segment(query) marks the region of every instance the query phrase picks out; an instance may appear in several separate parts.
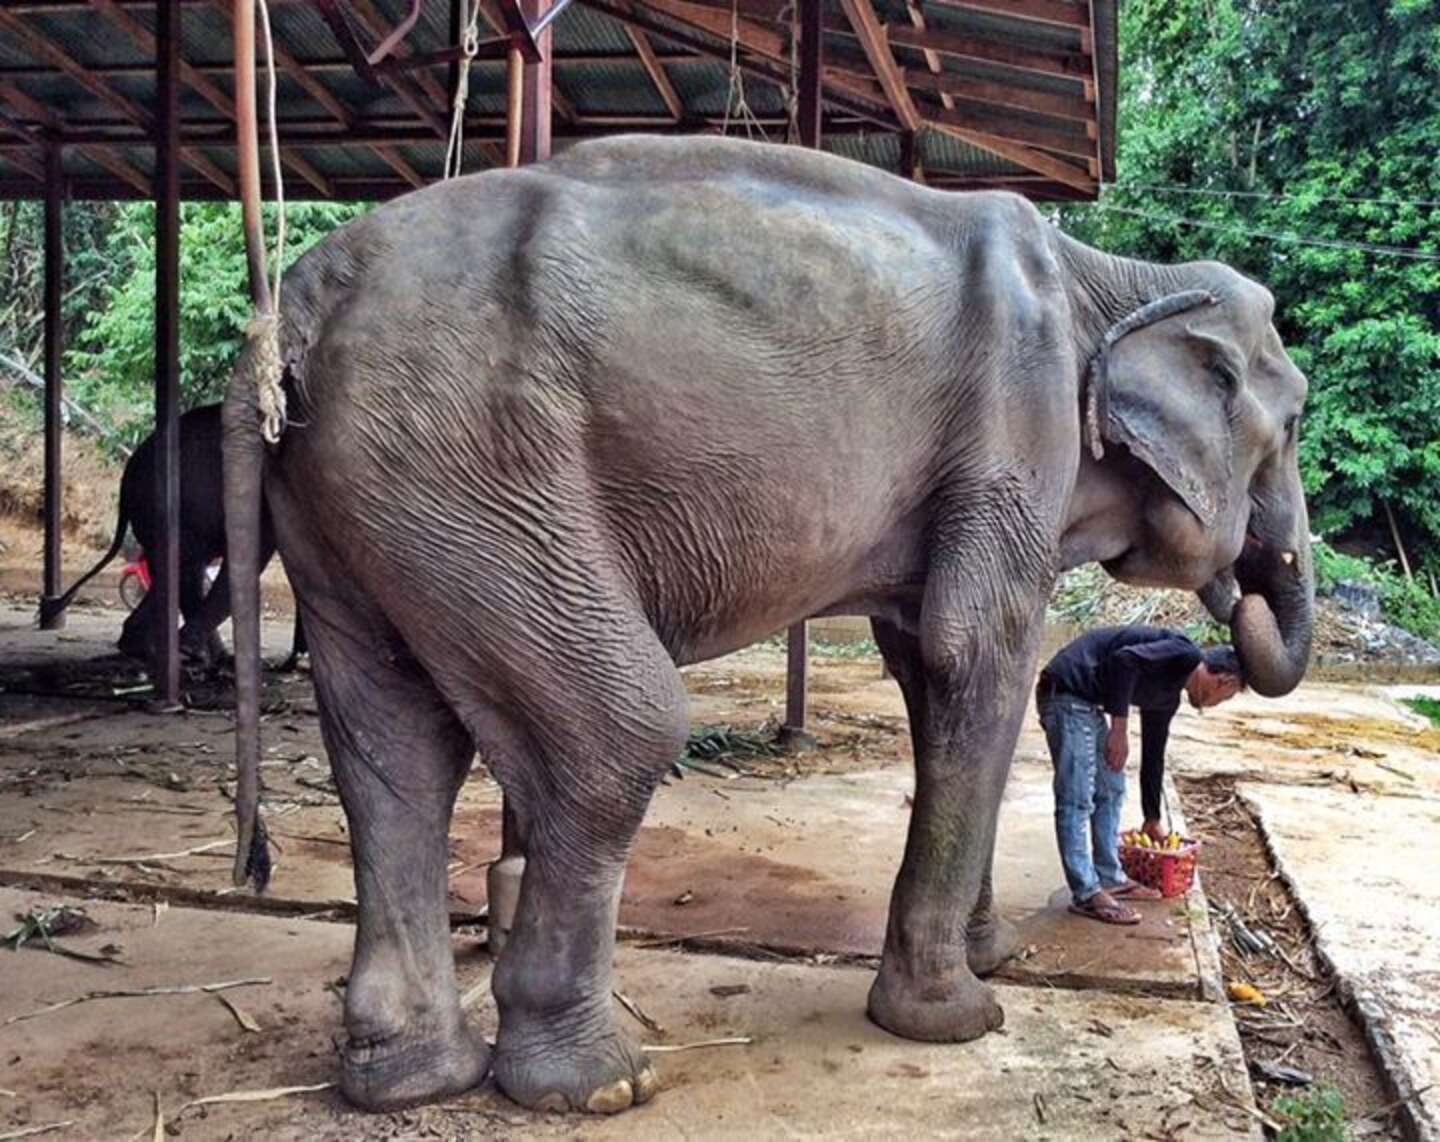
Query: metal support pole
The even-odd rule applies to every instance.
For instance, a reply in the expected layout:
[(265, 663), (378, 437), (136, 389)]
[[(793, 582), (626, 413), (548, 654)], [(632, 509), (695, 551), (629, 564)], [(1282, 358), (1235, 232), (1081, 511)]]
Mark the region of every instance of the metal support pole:
[[(536, 40), (543, 59), (538, 63), (523, 63), (522, 94), (519, 164), (539, 162), (549, 158), (551, 151), (551, 85), (552, 71), (551, 48), (552, 33), (548, 26)], [(528, 25), (533, 28), (550, 9), (552, 0), (520, 0), (520, 9)]]
[(63, 436), (61, 359), (63, 350), (62, 298), (64, 273), (63, 220), (64, 175), (62, 147), (55, 141), (45, 147), (44, 257), (44, 536), (41, 629), (61, 629), (64, 625), (64, 612), (54, 612), (45, 604), (52, 603), (62, 592), (61, 506), (62, 484), (62, 440)]
[(900, 133), (900, 147), (901, 151), (900, 166), (900, 173), (906, 180), (923, 181), (923, 174), (920, 167), (915, 133), (910, 131)]
[(507, 74), (506, 144), (506, 166), (513, 168), (521, 164), (521, 145), (524, 68), (523, 58), (519, 49), (512, 47), (508, 53)]
[[(801, 145), (814, 148), (821, 147), (823, 60), (823, 0), (800, 0), (799, 87), (798, 127)], [(812, 748), (815, 741), (806, 733), (808, 673), (808, 624), (803, 621), (790, 626), (787, 633), (787, 688), (785, 720), (782, 729), (782, 740), (790, 748)]]
[(178, 327), (179, 305), (179, 98), (180, 0), (156, 0), (157, 61), (154, 194), (156, 210), (155, 373), (156, 495), (157, 517), (161, 522), (159, 551), (150, 554), (159, 623), (154, 683), (157, 700), (166, 707), (179, 704), (178, 582), (179, 578), (179, 342)]
[(822, 0), (800, 0), (800, 71), (798, 101), (798, 126), (801, 145), (818, 148), (821, 144), (823, 53), (823, 11)]

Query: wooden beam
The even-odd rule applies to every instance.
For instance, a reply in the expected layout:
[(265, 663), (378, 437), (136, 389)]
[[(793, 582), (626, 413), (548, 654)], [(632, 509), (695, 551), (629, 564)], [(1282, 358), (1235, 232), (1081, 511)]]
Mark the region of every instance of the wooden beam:
[(1083, 160), (1094, 159), (1093, 137), (1089, 134), (1075, 134), (1044, 126), (993, 115), (968, 106), (954, 110), (934, 109), (930, 120), (937, 125), (943, 124), (982, 132), (1027, 146), (1039, 148)]
[(643, 67), (674, 121), (679, 123), (685, 116), (684, 104), (672, 84), (645, 32), (625, 24), (626, 34), (635, 48)]
[(891, 106), (904, 129), (914, 131), (922, 127), (922, 120), (903, 81), (902, 73), (890, 50), (885, 28), (878, 19), (870, 0), (841, 0), (841, 5)]
[(981, 62), (1049, 76), (1062, 76), (1078, 80), (1089, 77), (1091, 70), (1089, 58), (1077, 52), (1061, 50), (1053, 51), (1022, 48), (1000, 41), (928, 29), (923, 31), (898, 25), (890, 29), (889, 40), (892, 45), (936, 52), (943, 55), (968, 61)]
[[(127, 12), (114, 0), (91, 0), (92, 7), (118, 27), (143, 51), (153, 56), (156, 50), (155, 37), (147, 28)], [(224, 116), (233, 121), (235, 117), (233, 101), (211, 80), (187, 64), (182, 55), (180, 59), (180, 75), (183, 82), (209, 103)], [(282, 145), (282, 161), (323, 194), (328, 196), (330, 192), (329, 181), (312, 165), (301, 156), (285, 153)]]
[(942, 7), (989, 15), (1000, 15), (1020, 20), (1070, 28), (1085, 28), (1089, 26), (1089, 16), (1085, 5), (1062, 0), (928, 0)]
[[(50, 132), (63, 137), (68, 132), (67, 124), (60, 116), (13, 84), (0, 80), (0, 101), (12, 107), (21, 114), (41, 124)], [(121, 156), (102, 145), (82, 145), (75, 148), (89, 159), (119, 178), (145, 196), (150, 195), (151, 185), (150, 180)]]
[[(524, 165), (545, 161), (551, 155), (552, 77), (549, 55), (553, 36), (548, 26), (535, 41), (541, 55), (540, 63), (525, 61), (522, 66), (522, 97), (520, 143), (520, 163)], [(520, 10), (528, 27), (534, 27), (546, 14), (554, 0), (519, 0)]]
[[(353, 122), (354, 116), (350, 108), (337, 98), (331, 90), (311, 73), (310, 66), (298, 60), (277, 42), (274, 46), (276, 67), (288, 72), (298, 85), (339, 123), (347, 127)], [(373, 153), (414, 186), (423, 186), (424, 182), (404, 160), (390, 148), (371, 148)], [(209, 0), (212, 6), (222, 13), (228, 22), (231, 16), (227, 0)], [(349, 61), (343, 61), (344, 69), (349, 70)], [(224, 70), (228, 72), (231, 65), (226, 65)]]
[[(924, 15), (918, 0), (907, 0), (907, 13), (913, 28), (922, 32), (926, 31), (926, 24)], [(943, 70), (939, 55), (932, 50), (924, 50), (923, 57), (930, 72), (938, 76)], [(943, 106), (948, 109), (953, 109), (953, 99), (949, 94), (942, 91), (940, 95)], [(916, 85), (910, 81), (908, 73), (902, 72), (902, 78), (908, 88)]]
[[(72, 80), (115, 109), (127, 119), (149, 130), (155, 123), (149, 112), (113, 88), (84, 65), (53, 44), (44, 36), (4, 8), (0, 8), (0, 29), (7, 30), (21, 40), (33, 55), (48, 60)], [(186, 164), (224, 190), (233, 193), (233, 180), (201, 153), (184, 150), (181, 157)]]
[(1098, 193), (1097, 179), (1089, 172), (1089, 163), (1084, 170), (1041, 151), (1006, 138), (937, 121), (934, 128), (981, 149), (986, 150), (1022, 167), (1047, 176), (1059, 182), (1092, 196)]
[(951, 110), (956, 97), (993, 108), (1027, 111), (1085, 123), (1095, 122), (1096, 110), (1082, 98), (1081, 93), (1066, 95), (1018, 87), (1010, 84), (982, 81), (951, 73), (931, 73), (905, 70), (904, 77), (907, 86), (913, 89), (936, 92)]

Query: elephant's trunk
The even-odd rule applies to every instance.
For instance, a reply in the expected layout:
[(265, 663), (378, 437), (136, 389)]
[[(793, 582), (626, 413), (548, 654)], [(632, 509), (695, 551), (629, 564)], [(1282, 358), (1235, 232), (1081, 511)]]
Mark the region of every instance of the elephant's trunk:
[(1295, 527), (1286, 529), (1288, 542), (1251, 538), (1233, 570), (1225, 571), (1200, 591), (1200, 598), (1214, 618), (1230, 625), (1232, 637), (1249, 686), (1265, 697), (1280, 697), (1292, 691), (1305, 675), (1312, 643), (1314, 596), (1313, 570), (1308, 539), (1308, 521), (1302, 509)]

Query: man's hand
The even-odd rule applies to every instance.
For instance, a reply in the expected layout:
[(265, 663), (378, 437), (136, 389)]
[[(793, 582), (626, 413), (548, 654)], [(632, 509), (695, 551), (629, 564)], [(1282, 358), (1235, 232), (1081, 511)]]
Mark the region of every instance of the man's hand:
[(1158, 819), (1145, 819), (1141, 831), (1157, 844), (1163, 844), (1169, 836)]
[(1128, 759), (1128, 742), (1127, 719), (1118, 717), (1112, 717), (1106, 744), (1105, 757), (1107, 766), (1111, 771), (1118, 772), (1123, 771)]

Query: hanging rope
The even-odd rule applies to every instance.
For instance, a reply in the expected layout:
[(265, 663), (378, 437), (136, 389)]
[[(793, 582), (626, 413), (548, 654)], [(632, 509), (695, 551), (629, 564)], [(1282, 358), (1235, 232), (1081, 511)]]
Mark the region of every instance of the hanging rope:
[(273, 287), (271, 293), (272, 306), (269, 312), (256, 312), (246, 332), (256, 345), (253, 360), (257, 398), (263, 438), (272, 445), (278, 442), (286, 423), (286, 397), (282, 386), (283, 366), (279, 342), (279, 313), (286, 221), (277, 110), (277, 82), (274, 63), (274, 49), (267, 0), (258, 0), (266, 57), (268, 130), (277, 208), (277, 224)]
[(797, 145), (801, 142), (799, 128), (799, 66), (798, 51), (800, 35), (800, 15), (798, 2), (791, 0), (780, 13), (783, 20), (788, 12), (788, 22), (790, 26), (789, 58), (790, 62), (790, 82), (784, 94), (788, 117), (786, 142), (792, 145)]
[(738, 118), (744, 125), (747, 138), (753, 139), (757, 130), (762, 140), (769, 141), (764, 128), (749, 106), (745, 95), (743, 74), (738, 63), (739, 32), (738, 17), (738, 0), (731, 0), (730, 78), (725, 113), (722, 125), (722, 135), (728, 135), (732, 118)]
[(463, 59), (457, 73), (455, 90), (452, 102), (452, 115), (442, 178), (447, 180), (460, 175), (463, 162), (463, 139), (465, 110), (468, 99), (471, 64), (478, 53), (480, 5), (478, 0), (468, 0), (474, 5), (463, 30), (461, 46)]

